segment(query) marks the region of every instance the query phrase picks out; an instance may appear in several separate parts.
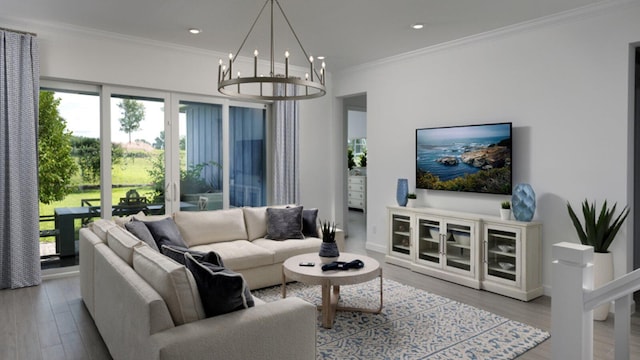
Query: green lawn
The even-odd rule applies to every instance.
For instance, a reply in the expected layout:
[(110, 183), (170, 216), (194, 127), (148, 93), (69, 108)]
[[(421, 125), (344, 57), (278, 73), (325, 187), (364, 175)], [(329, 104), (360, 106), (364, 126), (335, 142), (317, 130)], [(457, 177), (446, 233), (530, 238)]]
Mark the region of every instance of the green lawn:
[[(114, 165), (112, 169), (112, 204), (118, 204), (120, 199), (126, 196), (127, 191), (134, 189), (142, 196), (148, 196), (153, 190), (149, 183), (151, 183), (147, 170), (151, 168), (152, 157), (125, 157), (120, 164)], [(81, 184), (86, 186), (89, 185), (91, 189), (87, 189), (67, 195), (63, 200), (47, 204), (39, 203), (39, 212), (41, 216), (54, 214), (54, 208), (63, 207), (81, 207), (83, 199), (99, 199), (91, 202), (91, 206), (100, 206), (100, 191), (97, 187), (97, 184), (84, 184), (79, 173), (72, 178), (72, 182), (78, 186)], [(54, 221), (40, 222), (40, 230), (47, 230), (54, 229)], [(50, 237), (48, 238), (41, 238), (41, 242), (53, 242), (56, 238)], [(80, 228), (80, 220), (76, 220), (76, 227)], [(154, 152), (151, 156), (158, 156)]]

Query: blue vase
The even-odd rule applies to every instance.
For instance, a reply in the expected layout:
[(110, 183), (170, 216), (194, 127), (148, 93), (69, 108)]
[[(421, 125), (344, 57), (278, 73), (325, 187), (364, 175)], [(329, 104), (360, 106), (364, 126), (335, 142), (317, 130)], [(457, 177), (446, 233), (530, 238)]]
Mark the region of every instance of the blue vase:
[(408, 180), (406, 179), (398, 179), (397, 186), (396, 198), (398, 205), (403, 207), (406, 206), (407, 202), (408, 188)]
[(531, 221), (533, 217), (535, 212), (536, 204), (535, 193), (531, 185), (527, 184), (517, 184), (513, 191), (512, 198), (512, 208), (515, 219), (519, 221)]

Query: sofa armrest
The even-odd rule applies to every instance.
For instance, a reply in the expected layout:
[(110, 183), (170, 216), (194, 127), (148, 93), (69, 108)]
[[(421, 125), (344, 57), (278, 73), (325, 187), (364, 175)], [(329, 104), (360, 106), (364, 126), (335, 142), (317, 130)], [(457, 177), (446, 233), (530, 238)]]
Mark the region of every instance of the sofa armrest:
[(158, 359), (216, 359), (235, 360), (258, 359), (301, 360), (307, 359), (312, 360), (316, 358), (316, 326), (317, 311), (315, 306), (301, 299), (292, 297), (242, 310), (186, 324), (154, 334), (151, 338), (152, 345), (157, 348)]

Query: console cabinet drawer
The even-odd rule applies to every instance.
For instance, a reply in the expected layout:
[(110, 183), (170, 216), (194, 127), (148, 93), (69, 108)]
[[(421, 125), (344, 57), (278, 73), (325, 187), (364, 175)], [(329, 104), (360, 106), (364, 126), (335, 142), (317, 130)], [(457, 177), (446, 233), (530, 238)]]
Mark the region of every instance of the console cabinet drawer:
[(348, 181), (348, 207), (351, 208), (366, 210), (366, 176), (349, 176)]

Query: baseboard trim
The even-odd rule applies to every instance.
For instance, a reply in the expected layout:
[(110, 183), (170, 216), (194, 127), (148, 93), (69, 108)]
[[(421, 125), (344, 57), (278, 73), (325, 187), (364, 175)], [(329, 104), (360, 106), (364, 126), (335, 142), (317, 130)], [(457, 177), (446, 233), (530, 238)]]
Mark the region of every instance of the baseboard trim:
[(77, 276), (79, 273), (79, 266), (75, 265), (77, 266), (72, 266), (54, 269), (42, 270), (41, 278), (43, 281), (73, 276)]
[(386, 246), (372, 243), (368, 241), (367, 241), (365, 245), (366, 250), (368, 250), (378, 252), (383, 254), (387, 254), (388, 250)]

